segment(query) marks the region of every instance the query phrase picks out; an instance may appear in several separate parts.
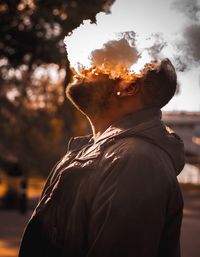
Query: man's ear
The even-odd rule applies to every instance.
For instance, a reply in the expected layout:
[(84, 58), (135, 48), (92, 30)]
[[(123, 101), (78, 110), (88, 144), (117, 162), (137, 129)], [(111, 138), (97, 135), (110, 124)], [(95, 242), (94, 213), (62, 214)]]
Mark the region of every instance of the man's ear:
[(127, 84), (122, 90), (121, 88), (120, 96), (124, 97), (129, 96), (133, 96), (137, 94), (139, 90), (139, 85), (136, 83), (132, 84), (134, 83), (130, 84)]

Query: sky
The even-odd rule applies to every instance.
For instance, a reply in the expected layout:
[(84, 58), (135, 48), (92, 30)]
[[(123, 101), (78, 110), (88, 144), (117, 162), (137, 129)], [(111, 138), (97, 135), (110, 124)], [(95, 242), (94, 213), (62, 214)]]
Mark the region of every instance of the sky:
[[(85, 21), (83, 25), (73, 31), (72, 35), (68, 36), (66, 40), (66, 45), (70, 62), (75, 67), (77, 62), (90, 67), (90, 62), (89, 58), (91, 51), (102, 47), (107, 41), (119, 39), (121, 32), (132, 31), (136, 32), (136, 44), (137, 48), (141, 54), (140, 60), (131, 68), (136, 72), (140, 70), (146, 62), (151, 61), (154, 56), (146, 50), (164, 44), (162, 51), (156, 51), (156, 58), (161, 58), (168, 57), (177, 68), (178, 79), (180, 86), (179, 93), (162, 109), (166, 111), (200, 111), (200, 45), (200, 9), (200, 0), (116, 0), (111, 9), (111, 14), (101, 13), (97, 15), (97, 23), (91, 25), (89, 21)], [(180, 69), (177, 62), (177, 56), (184, 64), (184, 68)], [(158, 37), (154, 36), (158, 33)], [(197, 28), (197, 34), (195, 31)]]

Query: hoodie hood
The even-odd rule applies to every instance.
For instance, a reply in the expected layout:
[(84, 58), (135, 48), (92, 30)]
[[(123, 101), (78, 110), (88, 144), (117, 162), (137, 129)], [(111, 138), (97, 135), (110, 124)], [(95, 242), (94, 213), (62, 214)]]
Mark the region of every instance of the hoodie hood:
[(179, 136), (170, 129), (166, 127), (162, 120), (162, 112), (156, 108), (150, 109), (145, 109), (126, 115), (121, 119), (114, 123), (94, 142), (92, 135), (88, 135), (83, 137), (76, 137), (71, 139), (68, 146), (68, 150), (71, 152), (76, 152), (82, 149), (86, 146), (91, 146), (90, 151), (91, 151), (108, 143), (113, 140), (128, 137), (138, 137), (150, 143), (155, 145), (164, 151), (170, 158), (174, 167), (176, 175), (178, 175), (182, 170), (185, 164), (185, 159), (184, 146), (183, 142)]
[(181, 172), (185, 164), (185, 159), (184, 146), (183, 142), (179, 136), (170, 129), (166, 127), (162, 120), (162, 112), (158, 109), (145, 109), (140, 111), (129, 114), (123, 117), (123, 118), (112, 125), (103, 133), (95, 143), (96, 144), (110, 140), (111, 138), (117, 139), (132, 136), (138, 137), (157, 146), (167, 153), (171, 160), (173, 164), (177, 176)]

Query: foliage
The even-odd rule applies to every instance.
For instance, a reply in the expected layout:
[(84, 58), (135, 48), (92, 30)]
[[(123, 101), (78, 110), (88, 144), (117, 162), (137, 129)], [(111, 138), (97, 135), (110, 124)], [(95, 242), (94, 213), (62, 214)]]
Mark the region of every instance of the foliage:
[[(74, 114), (69, 104), (64, 100), (65, 86), (68, 82), (70, 78), (70, 70), (66, 52), (63, 43), (63, 38), (75, 28), (79, 26), (85, 18), (95, 22), (95, 15), (101, 11), (109, 12), (109, 7), (113, 2), (113, 0), (16, 0), (8, 0), (4, 1), (0, 0), (0, 139), (1, 143), (0, 148), (0, 155), (14, 155), (24, 167), (27, 172), (37, 171), (43, 173), (49, 172), (49, 168), (66, 150), (67, 139), (72, 135), (72, 131), (75, 127), (77, 132), (77, 126), (74, 126)], [(48, 75), (51, 68), (56, 72), (56, 78)], [(79, 126), (85, 129), (85, 125)]]
[(16, 68), (23, 64), (28, 65), (29, 69), (32, 69), (36, 66), (43, 64), (55, 63), (65, 68), (66, 62), (66, 55), (63, 43), (64, 36), (80, 25), (84, 19), (89, 19), (93, 22), (95, 22), (95, 15), (99, 12), (108, 10), (107, 4), (112, 3), (114, 1), (102, 0), (75, 0), (10, 0), (0, 1), (0, 20), (1, 24), (0, 29), (0, 58), (6, 58), (11, 68)]

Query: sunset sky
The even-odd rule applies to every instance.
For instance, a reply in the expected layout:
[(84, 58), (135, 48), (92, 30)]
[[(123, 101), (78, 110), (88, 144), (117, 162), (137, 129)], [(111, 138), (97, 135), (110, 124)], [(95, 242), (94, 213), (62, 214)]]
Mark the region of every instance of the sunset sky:
[[(91, 24), (87, 21), (77, 29), (73, 33), (67, 40), (67, 47), (70, 60), (73, 66), (77, 61), (84, 65), (89, 66), (90, 62), (88, 58), (92, 50), (102, 47), (103, 44), (110, 40), (119, 39), (119, 32), (132, 31), (136, 32), (136, 45), (142, 55), (140, 61), (132, 69), (138, 71), (144, 64), (152, 59), (145, 49), (163, 41), (167, 43), (159, 55), (160, 58), (169, 57), (175, 65), (175, 56), (179, 56), (184, 59), (187, 64), (187, 68), (182, 72), (177, 71), (180, 87), (180, 91), (163, 110), (175, 110), (179, 111), (183, 110), (188, 111), (200, 111), (200, 58), (193, 52), (194, 58), (196, 62), (191, 61), (187, 52), (191, 49), (182, 49), (185, 45), (183, 33), (184, 29), (191, 25), (200, 26), (200, 0), (171, 0), (167, 1), (163, 0), (116, 0), (111, 9), (111, 14), (107, 15), (103, 13), (97, 14), (97, 25)], [(197, 49), (196, 45), (200, 40), (200, 33), (196, 38), (189, 41), (194, 43), (194, 49)], [(157, 33), (160, 35), (157, 41), (153, 35)], [(179, 49), (176, 47), (179, 43)]]

